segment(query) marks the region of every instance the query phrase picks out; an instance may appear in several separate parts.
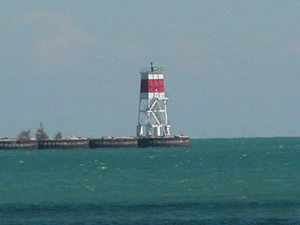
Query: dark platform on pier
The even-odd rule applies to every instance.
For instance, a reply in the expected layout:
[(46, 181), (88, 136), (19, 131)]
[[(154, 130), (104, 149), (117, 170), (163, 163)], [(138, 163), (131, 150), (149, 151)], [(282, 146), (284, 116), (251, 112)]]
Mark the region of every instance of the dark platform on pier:
[(138, 147), (153, 147), (157, 146), (164, 147), (171, 147), (173, 146), (186, 147), (190, 145), (190, 138), (187, 136), (166, 136), (164, 137), (139, 137), (138, 140)]

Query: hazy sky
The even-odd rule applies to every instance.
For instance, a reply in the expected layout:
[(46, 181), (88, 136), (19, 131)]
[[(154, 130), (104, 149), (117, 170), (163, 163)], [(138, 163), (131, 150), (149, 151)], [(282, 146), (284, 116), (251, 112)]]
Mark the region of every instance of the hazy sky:
[(96, 137), (107, 136), (135, 135), (137, 120), (141, 68), (149, 65), (151, 60), (158, 66), (164, 67), (166, 72), (166, 88), (170, 99), (168, 107), (172, 128), (172, 134), (186, 134), (192, 137), (238, 137), (261, 136), (300, 136), (300, 1), (262, 0), (243, 1), (157, 0), (91, 0), (87, 1), (71, 0), (0, 0), (0, 137), (6, 136), (15, 137), (22, 129), (31, 129), (34, 135), (42, 120), (49, 136), (54, 136), (59, 129), (65, 137), (71, 135)]

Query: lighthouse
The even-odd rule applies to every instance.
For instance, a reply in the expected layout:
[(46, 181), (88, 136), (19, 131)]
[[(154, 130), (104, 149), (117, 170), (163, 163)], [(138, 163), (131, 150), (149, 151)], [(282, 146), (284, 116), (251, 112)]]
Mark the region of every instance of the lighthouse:
[(151, 68), (141, 72), (141, 84), (140, 88), (139, 109), (138, 115), (137, 136), (152, 136), (157, 137), (162, 136), (170, 136), (170, 130), (171, 126), (168, 121), (167, 107), (167, 103), (168, 99), (166, 95), (165, 90), (164, 74), (161, 68), (154, 66), (151, 61)]

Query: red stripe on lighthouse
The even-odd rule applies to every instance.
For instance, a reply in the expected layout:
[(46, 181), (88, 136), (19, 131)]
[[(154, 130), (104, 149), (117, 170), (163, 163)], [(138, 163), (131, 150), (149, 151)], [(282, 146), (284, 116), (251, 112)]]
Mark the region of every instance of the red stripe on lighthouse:
[(145, 92), (152, 93), (156, 92), (161, 93), (165, 92), (164, 81), (164, 79), (153, 79), (149, 80), (147, 79), (143, 79), (145, 80), (141, 80), (141, 87), (140, 92), (145, 93)]

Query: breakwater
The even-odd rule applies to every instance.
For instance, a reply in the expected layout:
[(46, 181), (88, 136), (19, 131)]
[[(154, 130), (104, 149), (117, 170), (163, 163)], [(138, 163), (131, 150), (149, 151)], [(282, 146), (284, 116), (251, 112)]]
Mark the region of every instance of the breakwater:
[(27, 149), (29, 150), (38, 149), (38, 141), (36, 140), (28, 140), (10, 139), (4, 139), (0, 140), (0, 149)]
[(138, 146), (137, 138), (135, 137), (104, 137), (100, 138), (90, 139), (89, 146), (91, 148), (129, 148), (133, 147), (134, 148)]
[(138, 137), (138, 143), (137, 141), (138, 147), (156, 147), (154, 146), (166, 147), (179, 146), (186, 147), (190, 145), (190, 138), (187, 136), (173, 136), (157, 137), (153, 137), (149, 136), (151, 137)]
[(50, 140), (39, 140), (38, 143), (38, 149), (69, 149), (84, 148), (88, 148), (89, 146), (89, 139), (85, 138), (82, 138), (78, 139), (68, 139)]
[(35, 140), (30, 140), (8, 139), (0, 139), (0, 149), (4, 150), (15, 149), (33, 150), (36, 149), (85, 149), (89, 148), (93, 149), (98, 148), (125, 148), (148, 147), (156, 147), (154, 146), (168, 147), (177, 146), (186, 147), (190, 145), (190, 138), (187, 136), (179, 136), (157, 137), (127, 137), (112, 137), (90, 138), (71, 138), (57, 139)]

